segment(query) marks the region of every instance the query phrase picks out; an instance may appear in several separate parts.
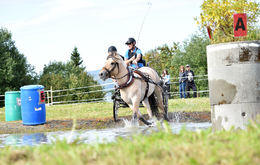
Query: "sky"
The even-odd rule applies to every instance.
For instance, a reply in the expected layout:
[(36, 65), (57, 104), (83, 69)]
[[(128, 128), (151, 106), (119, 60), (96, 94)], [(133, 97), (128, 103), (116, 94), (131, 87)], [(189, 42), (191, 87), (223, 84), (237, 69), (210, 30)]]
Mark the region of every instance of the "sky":
[(108, 47), (112, 45), (116, 46), (119, 53), (124, 55), (128, 48), (125, 43), (129, 37), (133, 37), (138, 41), (137, 46), (142, 50), (143, 54), (148, 51), (164, 44), (171, 46), (173, 42), (182, 42), (199, 29), (194, 20), (200, 13), (200, 6), (203, 0), (0, 0), (0, 27), (6, 28), (12, 33), (12, 37), (20, 53), (24, 54), (28, 62), (35, 67), (35, 72), (40, 73), (43, 69), (44, 65), (48, 65), (52, 61), (60, 61), (65, 62), (69, 61), (74, 47), (76, 46), (83, 60), (83, 64), (88, 71), (98, 70), (103, 67), (107, 54)]

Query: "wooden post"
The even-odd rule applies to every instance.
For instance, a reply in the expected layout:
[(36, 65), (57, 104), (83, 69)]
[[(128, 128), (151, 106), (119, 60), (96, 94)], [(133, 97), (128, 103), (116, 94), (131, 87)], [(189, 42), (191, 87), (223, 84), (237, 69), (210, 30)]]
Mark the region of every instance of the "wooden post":
[(52, 85), (50, 89), (51, 97), (51, 105), (53, 105), (53, 98)]
[(49, 102), (49, 91), (47, 89), (47, 101), (48, 105), (50, 105)]

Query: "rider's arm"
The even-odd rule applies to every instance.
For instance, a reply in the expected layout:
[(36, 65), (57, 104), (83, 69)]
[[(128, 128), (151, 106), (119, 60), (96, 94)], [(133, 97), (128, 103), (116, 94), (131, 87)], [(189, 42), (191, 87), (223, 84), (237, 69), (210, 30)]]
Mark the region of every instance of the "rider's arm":
[(137, 54), (137, 58), (132, 62), (136, 64), (137, 64), (139, 60), (140, 60), (142, 55), (141, 54)]
[(130, 59), (128, 59), (128, 51), (126, 51), (125, 56), (125, 63), (128, 65), (133, 61), (135, 57), (134, 56)]
[(142, 55), (142, 53), (140, 49), (137, 49), (136, 52), (137, 55), (136, 58), (133, 62), (133, 63), (137, 64), (140, 59), (141, 59)]
[(136, 60), (135, 59), (134, 55), (132, 58), (128, 60), (128, 58), (125, 58), (125, 62), (128, 66), (132, 61)]

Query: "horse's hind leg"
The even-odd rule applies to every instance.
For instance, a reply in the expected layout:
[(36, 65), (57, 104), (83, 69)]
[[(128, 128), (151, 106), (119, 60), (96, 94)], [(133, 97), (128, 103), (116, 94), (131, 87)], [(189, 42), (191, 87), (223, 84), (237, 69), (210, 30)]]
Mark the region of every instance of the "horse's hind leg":
[(144, 106), (147, 110), (147, 112), (149, 116), (150, 120), (152, 117), (152, 112), (151, 107), (149, 103), (148, 98), (145, 98), (143, 102), (142, 100), (142, 102)]
[(155, 94), (157, 98), (158, 104), (159, 109), (163, 112), (164, 118), (165, 120), (169, 121), (168, 116), (168, 110), (166, 106), (165, 108), (163, 102), (162, 89), (160, 87), (156, 86), (155, 89)]

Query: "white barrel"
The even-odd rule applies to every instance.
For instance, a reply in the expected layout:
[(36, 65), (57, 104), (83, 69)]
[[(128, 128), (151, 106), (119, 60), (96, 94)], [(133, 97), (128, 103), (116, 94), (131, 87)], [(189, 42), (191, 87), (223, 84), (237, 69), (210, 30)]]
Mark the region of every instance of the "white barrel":
[(211, 117), (213, 130), (230, 129), (231, 127), (244, 129), (249, 120), (255, 120), (257, 115), (260, 114), (260, 41), (246, 41), (244, 42), (238, 42), (221, 44), (211, 45), (207, 46), (207, 57), (208, 73), (210, 97), (211, 111)]

